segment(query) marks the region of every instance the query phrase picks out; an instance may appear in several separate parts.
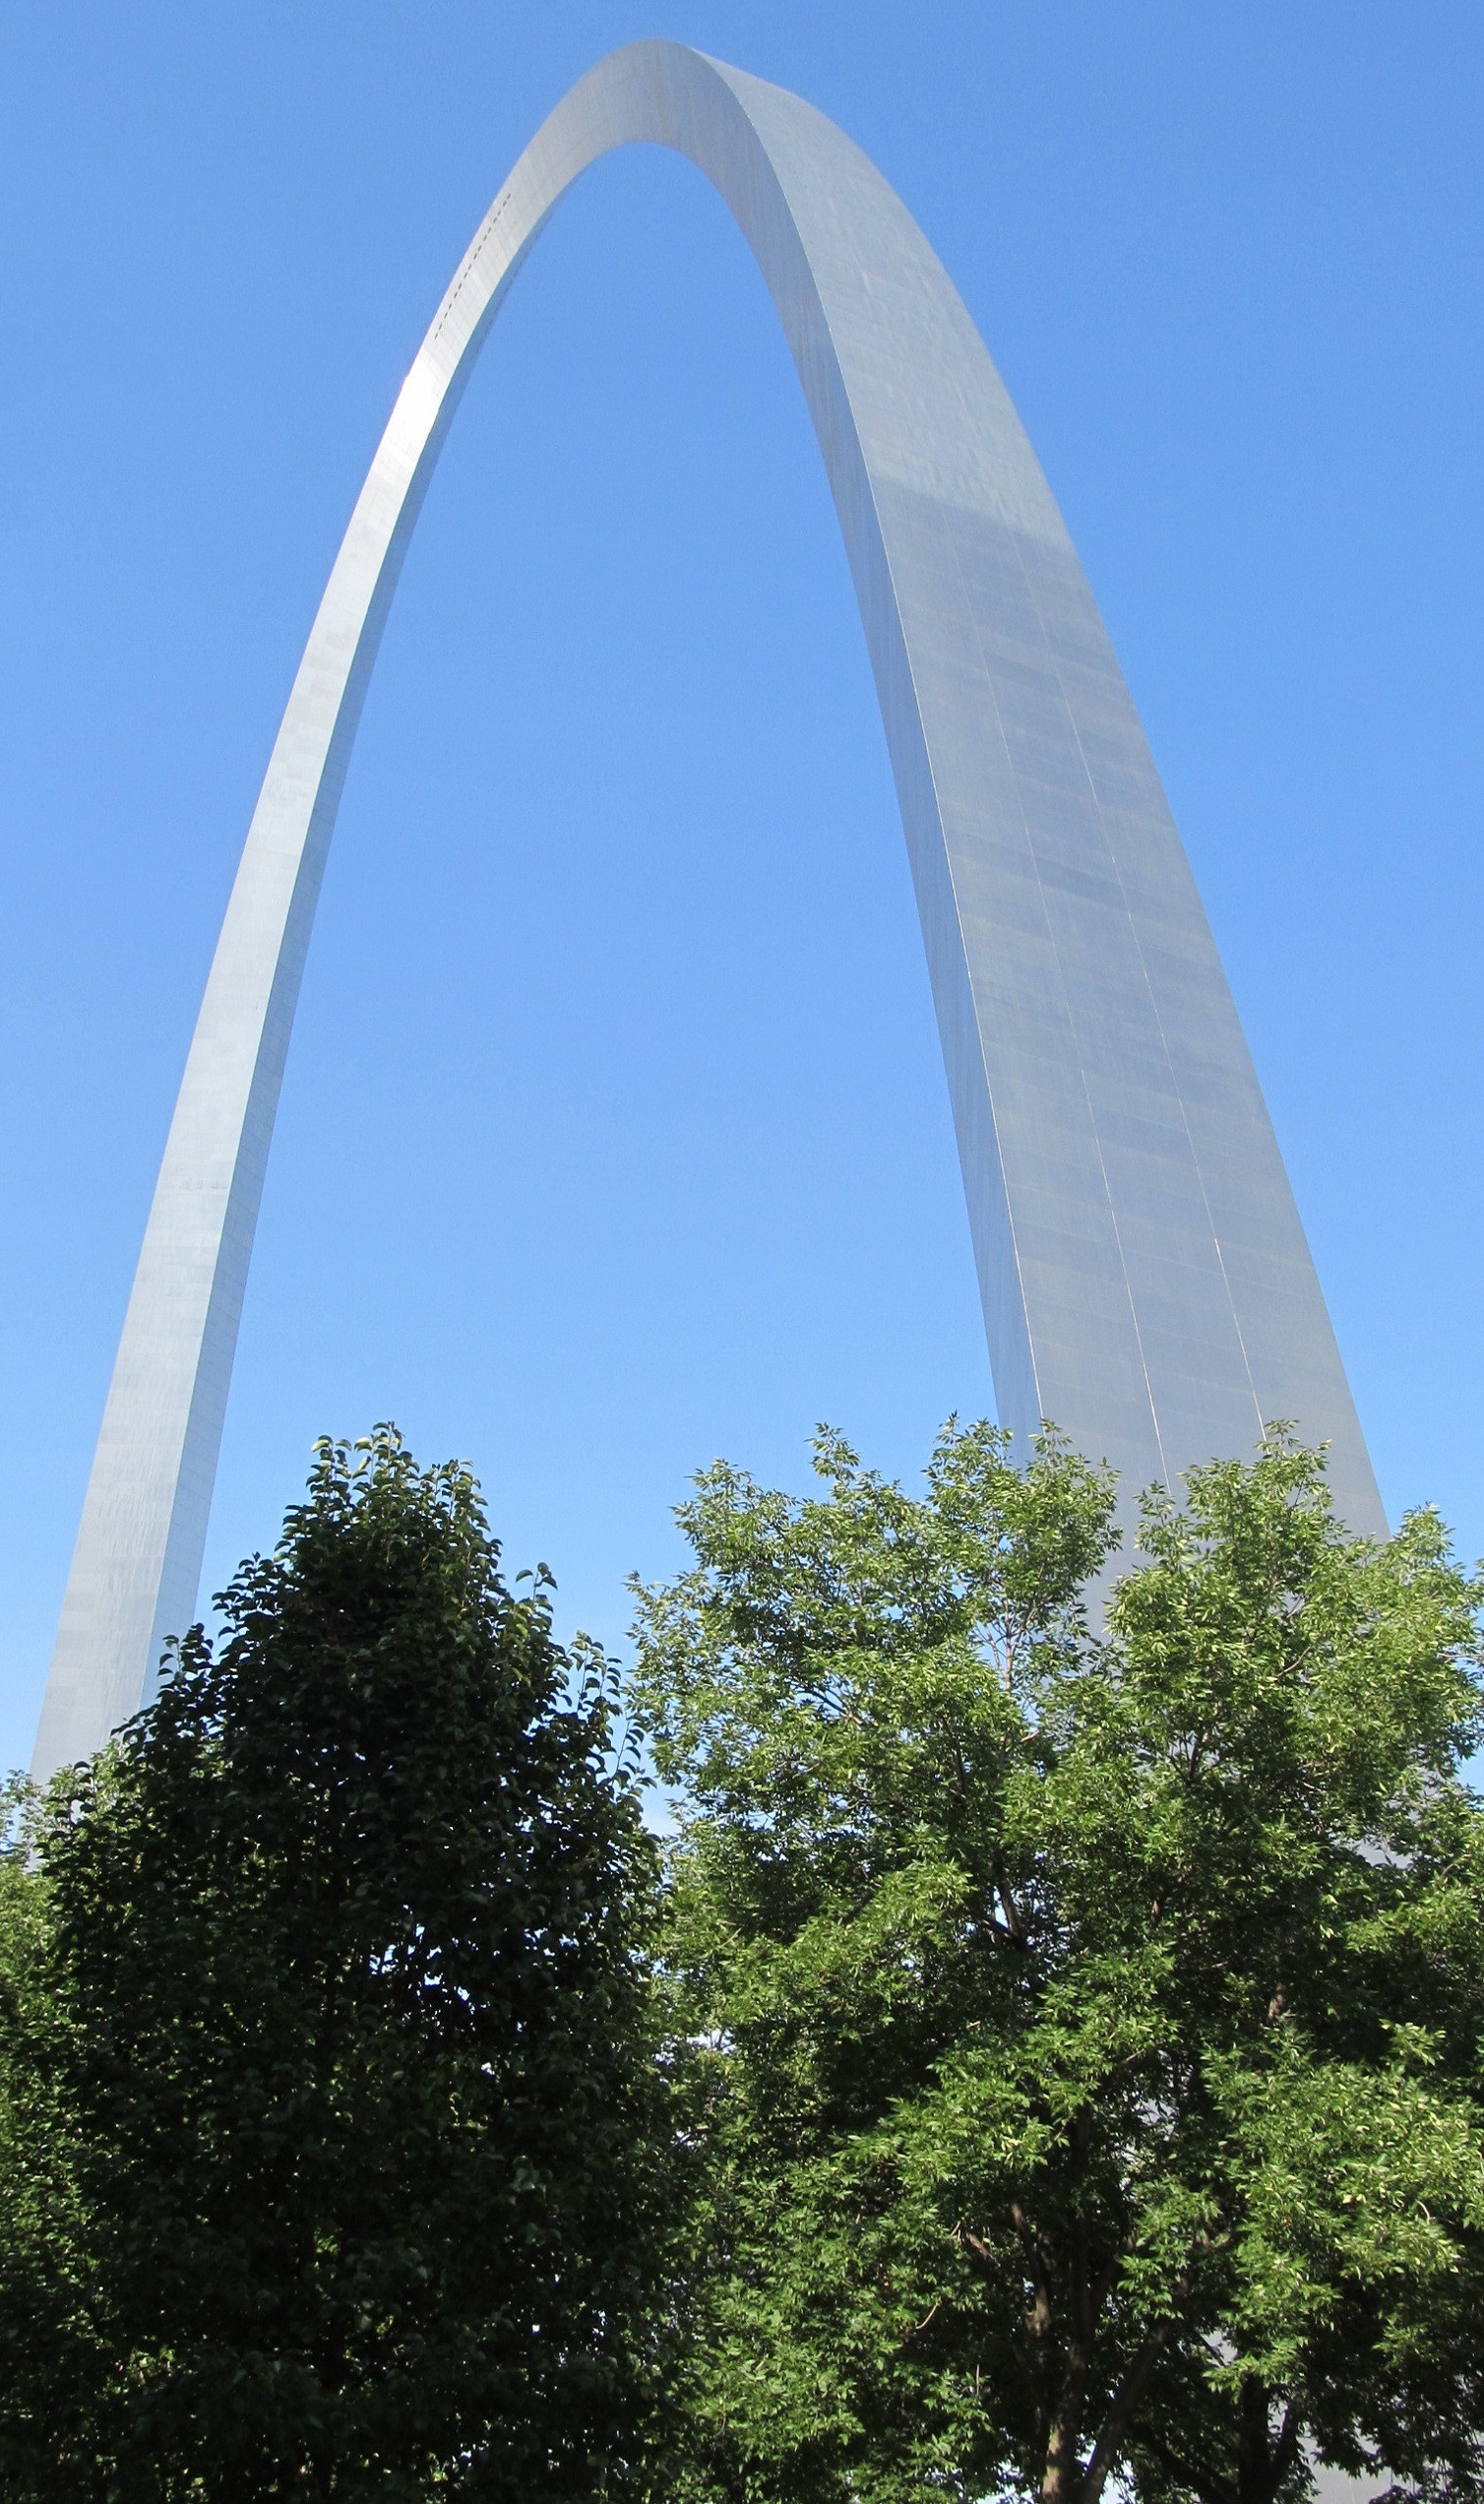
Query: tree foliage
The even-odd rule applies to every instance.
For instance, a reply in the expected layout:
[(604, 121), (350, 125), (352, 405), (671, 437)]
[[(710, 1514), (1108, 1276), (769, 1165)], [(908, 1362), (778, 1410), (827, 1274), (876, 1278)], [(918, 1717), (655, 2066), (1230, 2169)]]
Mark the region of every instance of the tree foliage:
[(0, 2482), (6, 2495), (111, 2499), (600, 2495), (622, 2487), (632, 2468), (650, 2222), (644, 2184), (653, 2090), (643, 1952), (652, 1874), (632, 1764), (612, 1764), (612, 1676), (599, 1656), (555, 1645), (544, 1580), (513, 1595), (464, 1471), (418, 1471), (389, 1429), (362, 1446), (325, 1447), (276, 1554), (249, 1562), (222, 1597), (223, 1639), (186, 1638), (154, 1705), (36, 1806), (0, 1881), (5, 2248), (0, 2264)]
[(893, 2504), (925, 2491), (1095, 2504), (1110, 2478), (1156, 2504), (1289, 2504), (1309, 2488), (1311, 2459), (1394, 2473), (1401, 2494), (1478, 2497), (1484, 2453), (1484, 1819), (1459, 1771), (1481, 1734), (1476, 1587), (1455, 1569), (1434, 1515), (1417, 1513), (1380, 1549), (1346, 1537), (1332, 1520), (1319, 1460), (1273, 1435), (1256, 1462), (1196, 1471), (1185, 1509), (1147, 1498), (1139, 1560), (1094, 1627), (1084, 1595), (1113, 1550), (1111, 1483), (1048, 1438), (1023, 1473), (989, 1427), (942, 1437), (920, 1501), (870, 1473), (837, 1436), (819, 1439), (820, 1495), (797, 1503), (718, 1466), (680, 1515), (698, 1561), (672, 1586), (641, 1592), (641, 1694), (660, 1774), (677, 1801), (665, 1947), (672, 2053), (695, 2181), (682, 2497)]

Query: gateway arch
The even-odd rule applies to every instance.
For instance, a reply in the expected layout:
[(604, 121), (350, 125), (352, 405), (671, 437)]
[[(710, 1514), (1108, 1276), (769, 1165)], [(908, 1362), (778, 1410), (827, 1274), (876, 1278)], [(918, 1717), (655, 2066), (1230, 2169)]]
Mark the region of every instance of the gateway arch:
[(1329, 1440), (1336, 1507), (1358, 1531), (1385, 1535), (1381, 1501), (1290, 1186), (1191, 872), (1109, 639), (1029, 442), (962, 302), (903, 205), (856, 146), (801, 98), (668, 41), (620, 49), (573, 87), (517, 162), (460, 264), (397, 402), (337, 558), (278, 735), (219, 938), (163, 1157), (90, 1479), (36, 1742), (37, 1774), (95, 1747), (147, 1695), (164, 1638), (192, 1620), (241, 1305), (286, 1050), (330, 837), (384, 619), (444, 435), (506, 290), (560, 197), (596, 157), (628, 142), (661, 143), (689, 157), (723, 196), (755, 254), (788, 339), (823, 454), (859, 601), (903, 821), (946, 1063), (1000, 1414), (1021, 1447), (1044, 1415), (1120, 1471), (1127, 1493), (1216, 1454), (1248, 1453), (1267, 1418), (1293, 1418), (1307, 1441)]

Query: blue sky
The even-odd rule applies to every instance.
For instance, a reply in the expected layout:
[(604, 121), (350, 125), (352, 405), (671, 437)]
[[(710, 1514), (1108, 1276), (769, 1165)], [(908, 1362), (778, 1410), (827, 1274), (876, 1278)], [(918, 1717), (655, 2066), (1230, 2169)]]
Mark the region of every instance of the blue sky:
[[(873, 155), (941, 252), (1018, 401), (1106, 614), (1195, 865), (1274, 1115), (1391, 1510), (1436, 1499), (1471, 1555), (1484, 1543), (1480, 1290), (1480, 381), (1484, 17), (1468, 5), (1113, 5), (593, 0), (519, 11), (492, 0), (53, 4), (8, 19), (0, 95), (0, 1763), (27, 1756), (83, 1487), (155, 1167), (222, 906), (298, 649), (394, 392), (470, 229), (535, 123), (588, 61), (637, 33), (673, 33), (810, 95)], [(316, 1435), (396, 1417), (420, 1453), (473, 1460), (513, 1566), (551, 1561), (564, 1622), (622, 1637), (625, 1573), (678, 1560), (669, 1508), (713, 1454), (797, 1482), (815, 1420), (838, 1422), (881, 1467), (910, 1474), (943, 1417), (992, 1401), (931, 1008), (865, 651), (804, 405), (759, 278), (719, 205), (677, 159), (632, 150), (591, 172), (554, 219), (493, 335), (435, 481), (387, 636), (340, 823), (284, 1092), (229, 1413), (204, 1588), (273, 1535)]]

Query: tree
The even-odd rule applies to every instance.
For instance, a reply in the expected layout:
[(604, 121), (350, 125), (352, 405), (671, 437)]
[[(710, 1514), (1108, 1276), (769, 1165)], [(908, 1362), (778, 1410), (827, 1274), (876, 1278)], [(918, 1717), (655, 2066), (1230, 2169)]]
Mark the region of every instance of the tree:
[(644, 1960), (653, 1869), (631, 1760), (612, 1761), (612, 1672), (597, 1653), (555, 1645), (543, 1573), (522, 1597), (506, 1587), (470, 1476), (455, 1466), (420, 1472), (389, 1428), (356, 1448), (324, 1446), (277, 1553), (247, 1563), (220, 1601), (226, 1631), (215, 1650), (198, 1627), (181, 1644), (155, 1703), (34, 1811), (26, 1866), (9, 1873), (27, 1919), (6, 2030), (12, 2166), (0, 2310), (10, 2369), (0, 2401), (0, 2482), (6, 2495), (126, 2499), (613, 2494), (633, 2473), (650, 2222), (645, 2183), (653, 2075)]
[(1096, 1624), (1086, 1595), (1112, 1553), (1112, 1484), (1047, 1436), (1023, 1473), (995, 1430), (945, 1432), (918, 1501), (865, 1470), (836, 1435), (818, 1440), (819, 1496), (796, 1503), (718, 1465), (680, 1515), (698, 1561), (670, 1587), (641, 1591), (641, 1700), (676, 1812), (665, 1949), (672, 2051), (695, 2167), (686, 2454), (675, 2492), (689, 2498), (889, 2504), (929, 2491), (1095, 2504), (1111, 2478), (1154, 2504), (1289, 2504), (1311, 2485), (1310, 2459), (1393, 2472), (1400, 2494), (1478, 2497), (1484, 2451), (1484, 1818), (1459, 1770), (1484, 1728), (1476, 1670), (1480, 1588), (1456, 1571), (1435, 1516), (1418, 1512), (1379, 1549), (1346, 1537), (1332, 1519), (1320, 1460), (1272, 1434), (1255, 1462), (1193, 1471), (1186, 1507), (1145, 1499), (1140, 1561)]

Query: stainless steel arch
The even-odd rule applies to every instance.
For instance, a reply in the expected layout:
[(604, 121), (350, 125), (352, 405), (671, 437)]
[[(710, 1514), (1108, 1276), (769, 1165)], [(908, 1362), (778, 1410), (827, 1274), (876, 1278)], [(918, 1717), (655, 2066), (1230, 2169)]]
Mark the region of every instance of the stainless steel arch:
[(1308, 1438), (1329, 1437), (1338, 1507), (1359, 1530), (1385, 1534), (1381, 1502), (1288, 1182), (1188, 864), (1108, 638), (1029, 442), (963, 305), (916, 225), (875, 168), (827, 118), (793, 95), (668, 41), (617, 51), (575, 85), (522, 156), (464, 257), (402, 391), (337, 558), (278, 736), (218, 943), (156, 1187), (86, 1501), (36, 1742), (37, 1773), (91, 1749), (142, 1700), (165, 1636), (191, 1619), (262, 1180), (320, 880), (361, 705), (404, 549), (462, 387), (525, 252), (567, 188), (599, 155), (630, 141), (661, 142), (691, 158), (731, 207), (761, 266), (794, 354), (829, 474), (861, 608), (906, 834), (946, 1059), (1000, 1410), (1020, 1438), (1048, 1414), (1136, 1488), (1213, 1454), (1247, 1451), (1265, 1418), (1293, 1417)]

